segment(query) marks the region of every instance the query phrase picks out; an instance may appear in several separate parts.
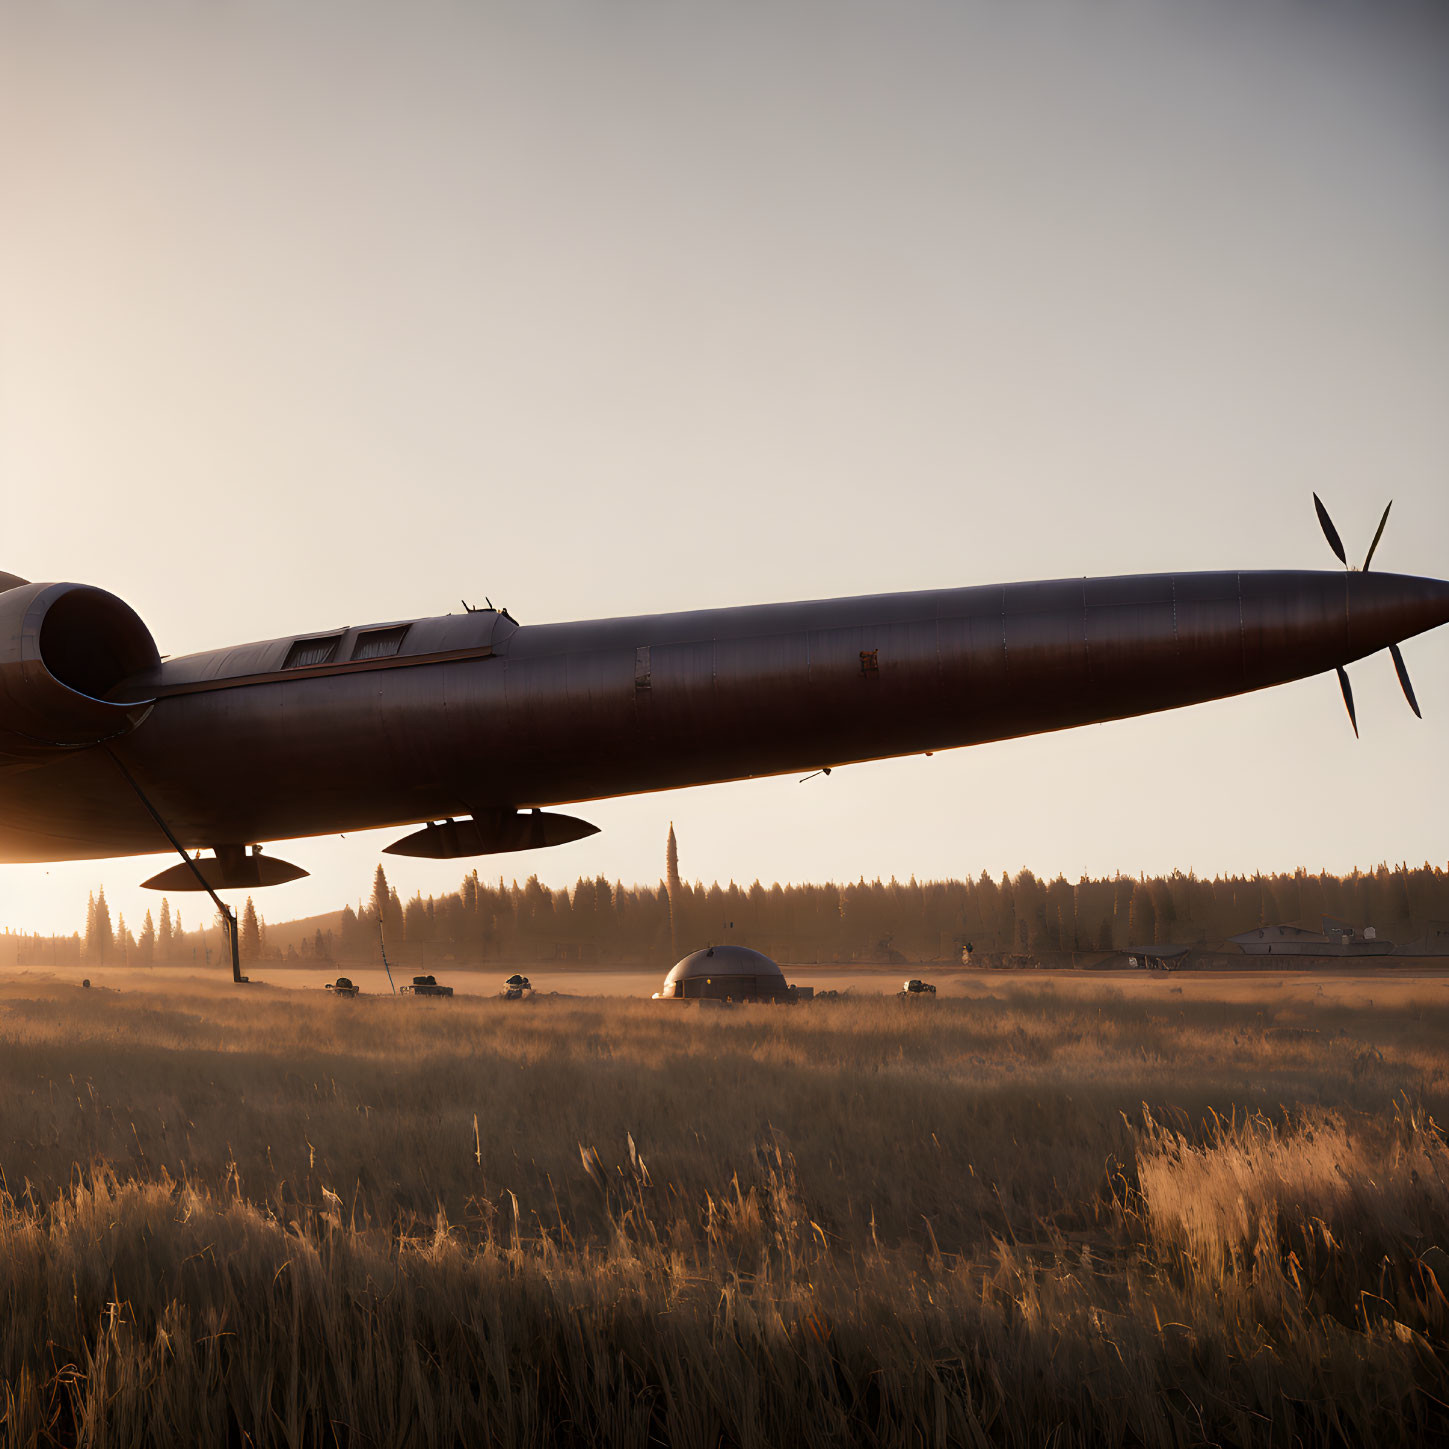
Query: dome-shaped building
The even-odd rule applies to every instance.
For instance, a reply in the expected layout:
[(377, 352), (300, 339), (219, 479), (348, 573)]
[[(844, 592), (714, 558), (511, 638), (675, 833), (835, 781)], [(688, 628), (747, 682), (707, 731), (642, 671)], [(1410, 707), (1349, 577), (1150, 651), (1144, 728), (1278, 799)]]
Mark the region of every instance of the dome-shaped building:
[(762, 953), (744, 947), (724, 945), (699, 950), (682, 959), (670, 970), (656, 999), (707, 999), (741, 1001), (792, 1001), (795, 995), (779, 966)]

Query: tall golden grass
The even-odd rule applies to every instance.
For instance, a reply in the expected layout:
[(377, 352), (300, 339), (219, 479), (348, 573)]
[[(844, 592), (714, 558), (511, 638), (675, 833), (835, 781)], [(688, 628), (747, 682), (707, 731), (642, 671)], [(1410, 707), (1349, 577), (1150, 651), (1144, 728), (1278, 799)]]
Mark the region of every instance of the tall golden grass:
[(1449, 1095), (1448, 1007), (1439, 982), (1320, 999), (1264, 984), (1252, 995), (1158, 983), (1145, 992), (971, 982), (929, 1004), (880, 998), (705, 1013), (628, 1000), (333, 1000), (313, 991), (172, 989), (106, 992), (21, 977), (0, 988), (0, 1359), (5, 1444), (822, 1444), (1126, 1445), (1422, 1443), (1449, 1435), (1449, 1151), (1439, 1127)]

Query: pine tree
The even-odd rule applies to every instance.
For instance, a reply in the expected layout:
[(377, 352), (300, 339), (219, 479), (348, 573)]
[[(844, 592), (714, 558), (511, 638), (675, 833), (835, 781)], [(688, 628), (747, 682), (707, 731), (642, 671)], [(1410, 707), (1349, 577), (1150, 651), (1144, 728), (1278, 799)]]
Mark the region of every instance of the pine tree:
[(156, 956), (156, 931), (149, 908), (144, 917), (140, 934), (137, 941), (137, 955), (140, 964), (148, 967), (154, 964)]
[(175, 950), (173, 924), (168, 900), (163, 897), (160, 910), (159, 923), (156, 939), (156, 959), (164, 965), (172, 960)]
[(403, 938), (412, 953), (412, 960), (421, 963), (423, 950), (430, 939), (431, 902), (425, 904), (419, 892), (405, 906), (403, 912)]
[(1130, 903), (1132, 940), (1129, 944), (1140, 947), (1149, 946), (1156, 943), (1156, 912), (1150, 889), (1143, 882), (1139, 882), (1133, 892)]
[(261, 937), (257, 914), (251, 897), (247, 897), (240, 929), (240, 956), (243, 961), (254, 962), (259, 958), (261, 951)]
[(385, 920), (389, 901), (389, 888), (383, 866), (379, 864), (376, 869), (371, 897), (369, 901), (369, 910), (375, 921), (381, 922)]
[(94, 893), (88, 893), (88, 900), (84, 933), (83, 956), (86, 961), (95, 960), (98, 948), (98, 941), (96, 929), (96, 907)]
[[(220, 939), (221, 959), (223, 963), (231, 961), (231, 940), (232, 918), (230, 914), (219, 910), (214, 913), (214, 922), (217, 928)], [(205, 943), (205, 926), (202, 930), (203, 946)]]
[(682, 905), (682, 888), (679, 870), (677, 844), (674, 828), (671, 820), (668, 834), (666, 852), (667, 889), (668, 893), (671, 959), (679, 961), (679, 915)]
[(343, 960), (367, 955), (368, 947), (364, 940), (365, 928), (361, 925), (358, 915), (350, 904), (344, 906), (339, 924), (339, 945)]
[(114, 935), (109, 910), (102, 885), (98, 893), (95, 904), (95, 941), (98, 959), (103, 965), (112, 957)]

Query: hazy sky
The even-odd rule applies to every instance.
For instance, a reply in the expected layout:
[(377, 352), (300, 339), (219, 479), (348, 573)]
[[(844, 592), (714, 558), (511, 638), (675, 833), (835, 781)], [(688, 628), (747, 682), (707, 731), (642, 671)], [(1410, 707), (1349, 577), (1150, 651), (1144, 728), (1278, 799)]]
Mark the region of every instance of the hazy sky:
[[(1449, 575), (1449, 26), (1442, 6), (1258, 3), (785, 3), (36, 5), (0, 3), (0, 570), (101, 584), (136, 607), (167, 654), (337, 625), (445, 612), (487, 595), (525, 622), (1052, 576), (1186, 569), (1335, 566), (1311, 512), (1316, 487), (1360, 557), (1387, 498), (1396, 506), (1375, 563), (1396, 572)], [(603, 834), (558, 850), (477, 860), (484, 874), (658, 879), (671, 818), (689, 877), (809, 879), (1015, 871), (1261, 870), (1449, 858), (1449, 633), (1405, 647), (1426, 720), (1413, 720), (1385, 655), (1353, 669), (1363, 740), (1354, 741), (1332, 676), (1178, 713), (924, 758), (586, 806)], [(152, 898), (134, 888), (158, 861), (0, 868), (0, 926), (73, 929), (98, 883), (133, 925)], [(363, 894), (388, 833), (285, 847), (313, 876), (257, 898), (272, 920), (329, 909)], [(388, 861), (401, 894), (453, 888), (463, 865)]]

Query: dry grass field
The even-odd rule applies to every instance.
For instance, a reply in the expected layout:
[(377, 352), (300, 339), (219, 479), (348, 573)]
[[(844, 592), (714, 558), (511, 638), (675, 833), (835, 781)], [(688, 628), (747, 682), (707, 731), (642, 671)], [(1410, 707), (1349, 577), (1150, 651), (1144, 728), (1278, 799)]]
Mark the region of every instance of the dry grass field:
[(1434, 979), (956, 978), (934, 1003), (865, 995), (808, 1006), (705, 1011), (613, 997), (432, 1001), (132, 978), (95, 990), (34, 971), (0, 982), (0, 1356), (4, 1444), (675, 1445), (1391, 1445), (1449, 1438), (1449, 1152), (1438, 1124), (1449, 1114), (1449, 982)]

